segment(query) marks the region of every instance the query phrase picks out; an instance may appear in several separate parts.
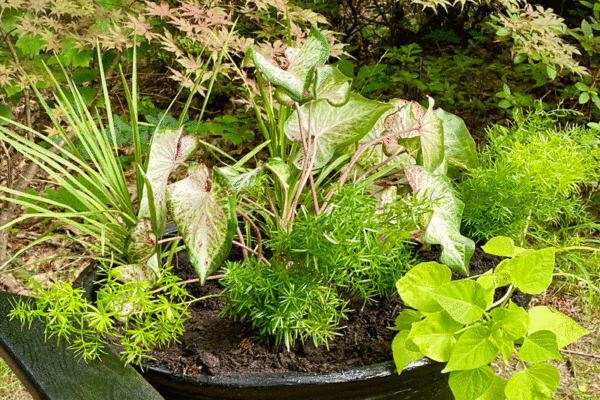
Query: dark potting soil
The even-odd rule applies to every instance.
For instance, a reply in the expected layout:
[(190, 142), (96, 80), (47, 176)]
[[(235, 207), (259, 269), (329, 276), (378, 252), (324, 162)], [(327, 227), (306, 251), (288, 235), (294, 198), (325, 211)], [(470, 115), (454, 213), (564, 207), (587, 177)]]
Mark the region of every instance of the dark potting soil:
[[(147, 365), (161, 366), (181, 375), (205, 374), (210, 375), (261, 373), (307, 372), (314, 373), (339, 372), (354, 368), (392, 360), (391, 343), (396, 332), (389, 329), (403, 308), (402, 302), (398, 298), (380, 299), (372, 304), (364, 306), (362, 302), (350, 302), (349, 309), (355, 311), (348, 313), (348, 319), (343, 321), (339, 336), (329, 342), (329, 349), (322, 345), (315, 347), (313, 342), (299, 343), (288, 351), (284, 345), (278, 345), (257, 337), (249, 322), (238, 322), (219, 315), (226, 305), (219, 298), (211, 298), (193, 303), (189, 309), (191, 316), (185, 323), (185, 331), (179, 343), (152, 353), (156, 361), (148, 361)], [(502, 260), (477, 249), (470, 263), (470, 270), (473, 275), (481, 274), (497, 265)], [(188, 290), (195, 298), (220, 293), (223, 289), (216, 278), (201, 286), (197, 283), (186, 286)], [(195, 278), (195, 273), (185, 253), (180, 253), (174, 272), (185, 280)], [(425, 260), (438, 260), (440, 246), (434, 246), (431, 251), (418, 253)], [(453, 273), (455, 279), (460, 278), (459, 273)]]

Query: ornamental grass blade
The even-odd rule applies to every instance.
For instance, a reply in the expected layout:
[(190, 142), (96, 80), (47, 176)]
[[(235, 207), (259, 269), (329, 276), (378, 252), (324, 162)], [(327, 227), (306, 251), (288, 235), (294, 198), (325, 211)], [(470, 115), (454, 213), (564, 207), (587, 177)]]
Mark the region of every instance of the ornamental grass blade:
[(183, 238), (191, 260), (202, 284), (211, 273), (216, 270), (229, 253), (237, 225), (236, 214), (236, 197), (233, 190), (226, 177), (217, 169), (213, 169), (212, 180), (207, 167), (203, 164), (191, 167), (187, 178), (167, 186), (166, 196), (169, 209)]

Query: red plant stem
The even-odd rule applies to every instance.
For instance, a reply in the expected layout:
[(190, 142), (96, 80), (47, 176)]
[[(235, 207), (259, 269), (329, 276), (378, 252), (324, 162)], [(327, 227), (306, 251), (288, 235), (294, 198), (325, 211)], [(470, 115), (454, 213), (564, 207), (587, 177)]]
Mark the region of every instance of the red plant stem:
[(368, 170), (360, 176), (358, 177), (357, 181), (359, 181), (365, 178), (373, 172), (378, 169), (386, 165), (390, 162), (405, 150), (406, 149), (402, 147), (399, 149), (393, 154), (378, 164)]
[(236, 229), (237, 234), (240, 241), (241, 242), (237, 242), (233, 241), (234, 244), (236, 244), (242, 248), (243, 257), (246, 262), (248, 261), (248, 254), (247, 250), (249, 250), (249, 249), (245, 244), (245, 242), (241, 231), (239, 227), (239, 225)]
[(255, 224), (253, 220), (244, 212), (238, 208), (237, 213), (245, 219), (252, 227), (255, 231), (257, 236), (257, 258), (260, 259), (262, 258), (262, 238), (259, 227)]
[[(309, 157), (308, 151), (310, 150), (310, 132), (306, 132), (306, 136), (302, 125), (299, 105), (296, 101), (295, 106), (298, 118), (300, 134), (302, 138), (305, 151), (305, 161), (303, 164), (302, 172), (296, 192), (289, 211), (287, 222), (290, 223), (294, 220), (297, 206), (300, 196), (309, 178), (309, 175), (312, 175), (312, 166), (316, 158), (317, 146), (317, 138), (316, 136), (312, 144), (313, 150)], [(315, 202), (315, 209), (317, 210), (319, 206), (316, 200), (316, 192), (313, 190), (313, 199)], [(309, 117), (308, 126), (310, 131), (310, 107), (309, 110)], [(311, 189), (315, 189), (313, 185)]]
[(253, 200), (244, 196), (240, 196), (240, 199), (254, 206), (268, 214), (270, 216), (274, 218), (277, 216), (272, 212), (266, 208), (262, 206)]
[[(354, 154), (352, 158), (339, 178), (338, 187), (342, 187), (347, 180), (351, 170), (358, 160), (366, 150), (370, 147), (380, 143), (388, 139), (393, 138), (411, 131), (415, 129), (410, 129), (410, 130), (394, 133), (382, 136), (360, 146)], [(328, 202), (334, 194), (336, 189), (332, 188), (325, 197), (325, 201)], [(325, 203), (322, 208), (323, 209), (326, 207), (327, 203)]]
[[(234, 240), (232, 243), (251, 253), (255, 255), (257, 255), (257, 252), (241, 243)], [(268, 266), (271, 266), (271, 263), (264, 257), (259, 260), (261, 261)]]

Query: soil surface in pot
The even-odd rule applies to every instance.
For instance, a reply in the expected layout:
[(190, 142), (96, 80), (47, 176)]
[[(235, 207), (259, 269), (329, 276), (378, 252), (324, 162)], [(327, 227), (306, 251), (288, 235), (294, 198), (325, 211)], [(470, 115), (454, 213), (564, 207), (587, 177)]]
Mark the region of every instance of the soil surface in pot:
[[(329, 349), (324, 346), (315, 347), (311, 342), (299, 343), (288, 351), (284, 345), (276, 345), (257, 338), (250, 322), (240, 322), (219, 316), (225, 305), (219, 298), (211, 298), (193, 303), (189, 309), (191, 316), (185, 323), (185, 331), (178, 344), (155, 351), (151, 354), (156, 360), (144, 364), (160, 366), (183, 376), (196, 374), (219, 375), (257, 373), (309, 372), (314, 373), (339, 372), (354, 368), (392, 360), (391, 343), (396, 332), (389, 329), (402, 309), (402, 302), (397, 298), (378, 299), (376, 303), (364, 306), (361, 302), (350, 302), (348, 317), (344, 322), (339, 336), (329, 342)], [(470, 263), (471, 275), (478, 275), (496, 266), (502, 258), (489, 255), (477, 249)], [(223, 289), (216, 278), (201, 286), (197, 282), (186, 287), (193, 296), (199, 297), (220, 293)], [(180, 253), (173, 271), (184, 280), (197, 277), (185, 253)], [(434, 246), (431, 251), (418, 253), (424, 260), (438, 260), (440, 246)], [(459, 273), (453, 273), (455, 279), (459, 277)]]

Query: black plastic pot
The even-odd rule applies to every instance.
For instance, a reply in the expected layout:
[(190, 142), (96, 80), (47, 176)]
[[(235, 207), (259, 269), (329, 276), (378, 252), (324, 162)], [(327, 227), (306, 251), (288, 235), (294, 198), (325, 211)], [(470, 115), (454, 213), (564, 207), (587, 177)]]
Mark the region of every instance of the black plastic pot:
[(211, 377), (198, 375), (182, 377), (159, 368), (145, 368), (143, 375), (154, 388), (166, 399), (181, 400), (186, 399), (203, 400), (232, 399), (257, 400), (330, 400), (338, 399), (351, 400), (399, 399), (406, 400), (453, 400), (448, 384), (448, 374), (441, 374), (444, 364), (432, 362), (426, 358), (408, 365), (400, 375), (396, 372), (393, 362), (379, 364), (354, 369), (341, 373), (318, 374), (298, 373), (276, 374), (257, 374), (222, 376)]
[[(425, 358), (409, 364), (399, 375), (392, 361), (354, 369), (340, 373), (315, 374), (307, 373), (288, 373), (232, 374), (225, 376), (213, 376), (201, 375), (183, 376), (175, 374), (164, 368), (147, 365), (143, 365), (140, 371), (144, 378), (167, 400), (227, 400), (232, 399), (255, 400), (382, 400), (386, 399), (411, 400), (450, 400), (454, 398), (448, 386), (448, 374), (440, 373), (445, 364), (435, 362)], [(97, 269), (92, 265), (82, 272), (75, 283), (83, 287), (88, 298), (93, 299), (97, 284), (101, 277)], [(165, 236), (176, 234), (175, 226), (167, 226)]]

